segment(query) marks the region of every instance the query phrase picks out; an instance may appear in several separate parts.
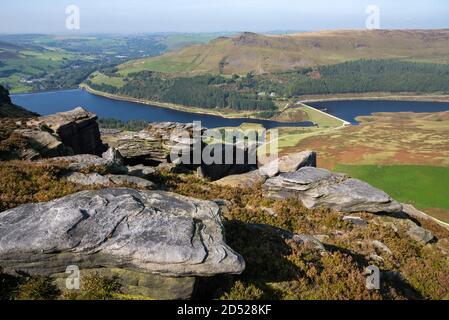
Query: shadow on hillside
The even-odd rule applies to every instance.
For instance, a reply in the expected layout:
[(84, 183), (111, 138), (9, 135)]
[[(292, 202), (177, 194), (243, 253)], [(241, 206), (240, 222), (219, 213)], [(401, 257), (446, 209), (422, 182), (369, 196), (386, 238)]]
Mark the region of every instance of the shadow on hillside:
[[(393, 299), (397, 296), (401, 296), (413, 300), (421, 300), (425, 298), (409, 284), (405, 278), (398, 272), (386, 271), (381, 270), (381, 293), (384, 298), (389, 299)], [(363, 267), (367, 267), (371, 264), (365, 257), (364, 255), (358, 254), (350, 250), (336, 246), (330, 245), (326, 245), (326, 249), (330, 252), (339, 252), (351, 256), (358, 265)]]
[(246, 263), (246, 268), (244, 272), (241, 276), (218, 276), (210, 278), (203, 278), (199, 280), (195, 296), (195, 299), (200, 299), (213, 297), (216, 298), (221, 296), (223, 292), (228, 292), (237, 278), (245, 282), (254, 284), (264, 290), (264, 298), (276, 298), (276, 293), (264, 285), (265, 283), (276, 282), (291, 281), (296, 279), (300, 276), (300, 272), (296, 266), (285, 257), (292, 253), (292, 248), (286, 242), (284, 238), (277, 228), (260, 228), (256, 225), (247, 224), (239, 221), (228, 221), (225, 223), (226, 233), (226, 240), (230, 247), (242, 255)]

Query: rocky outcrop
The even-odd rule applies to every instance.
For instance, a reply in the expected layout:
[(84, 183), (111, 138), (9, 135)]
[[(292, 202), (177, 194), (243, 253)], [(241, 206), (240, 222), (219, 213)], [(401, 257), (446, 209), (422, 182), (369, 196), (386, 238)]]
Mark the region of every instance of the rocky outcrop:
[(58, 113), (53, 115), (36, 118), (27, 122), (27, 126), (34, 129), (39, 129), (49, 131), (56, 134), (60, 139), (64, 145), (71, 148), (75, 154), (90, 154), (101, 155), (106, 149), (101, 140), (99, 128), (96, 121), (97, 119), (96, 115), (89, 112), (80, 107), (67, 112)]
[(39, 115), (37, 114), (29, 111), (19, 106), (13, 105), (9, 95), (9, 91), (2, 86), (0, 84), (0, 118), (6, 118), (4, 117), (13, 118), (26, 118), (35, 117)]
[(300, 199), (307, 208), (315, 208), (324, 207), (347, 213), (356, 212), (382, 213), (401, 212), (403, 206), (382, 191), (377, 189), (362, 181), (350, 178), (343, 174), (333, 173), (324, 169), (319, 169), (311, 167), (304, 167), (293, 173), (286, 173), (267, 180), (264, 185), (264, 191), (269, 198), (283, 199), (288, 198)]
[(397, 233), (400, 229), (404, 233), (408, 235), (413, 240), (423, 245), (427, 244), (435, 240), (435, 237), (433, 233), (419, 225), (416, 220), (410, 219), (409, 215), (404, 213), (400, 213), (392, 217), (390, 216), (383, 216), (379, 217), (382, 225), (390, 227)]
[(225, 187), (244, 188), (252, 188), (259, 184), (263, 184), (266, 181), (267, 177), (261, 174), (259, 170), (255, 170), (248, 173), (237, 175), (232, 175), (213, 182), (214, 184)]
[(206, 163), (203, 158), (203, 162), (198, 170), (198, 176), (214, 181), (224, 178), (224, 177), (246, 173), (257, 168), (257, 163), (256, 146), (246, 146), (243, 144), (211, 144), (206, 146), (203, 151), (203, 155), (206, 154), (213, 160), (213, 163)]
[(83, 191), (51, 202), (25, 205), (0, 213), (0, 265), (6, 273), (20, 272), (35, 275), (51, 275), (65, 272), (67, 266), (76, 265), (82, 270), (101, 268), (115, 268), (171, 277), (210, 276), (223, 273), (238, 274), (244, 270), (245, 264), (241, 256), (236, 253), (225, 243), (223, 226), (220, 218), (218, 206), (214, 203), (185, 197), (171, 193), (155, 191), (138, 191), (130, 189), (106, 189), (95, 191)]
[(261, 173), (271, 178), (281, 173), (290, 173), (294, 172), (303, 167), (307, 167), (308, 166), (312, 167), (316, 167), (317, 163), (317, 156), (315, 151), (305, 151), (298, 153), (289, 155), (281, 157), (275, 160), (265, 164), (258, 164), (260, 165), (259, 169)]
[(114, 158), (109, 157), (110, 153), (115, 151), (111, 150), (104, 154), (106, 157), (101, 157), (94, 155), (88, 154), (84, 154), (71, 156), (57, 157), (45, 160), (46, 163), (65, 164), (67, 167), (68, 171), (75, 172), (87, 171), (91, 168), (94, 168), (103, 172), (113, 174), (128, 174), (128, 168), (124, 166), (120, 165), (121, 161)]
[(139, 165), (135, 166), (127, 166), (127, 174), (131, 176), (134, 176), (142, 178), (147, 178), (152, 175), (156, 172), (156, 169), (155, 168), (142, 165)]
[(313, 250), (317, 250), (323, 252), (327, 251), (322, 242), (315, 237), (315, 236), (303, 234), (295, 234), (287, 230), (281, 229), (270, 225), (262, 224), (251, 224), (247, 226), (254, 230), (258, 230), (266, 232), (280, 237), (285, 240), (293, 241), (297, 245), (303, 246), (306, 248)]
[(354, 225), (359, 226), (365, 226), (369, 223), (364, 219), (360, 217), (354, 216), (347, 215), (349, 216), (344, 216), (342, 219), (343, 221), (351, 223)]
[(22, 149), (18, 149), (14, 151), (15, 155), (13, 158), (17, 158), (27, 160), (34, 160), (42, 158), (48, 158), (69, 155), (73, 153), (71, 149), (66, 147), (62, 142), (59, 137), (46, 131), (37, 130), (29, 129), (20, 129), (14, 131), (26, 140), (26, 147)]
[(139, 165), (156, 166), (162, 163), (169, 163), (171, 159), (170, 154), (183, 151), (187, 154), (191, 154), (196, 140), (192, 139), (194, 130), (193, 124), (184, 124), (168, 122), (150, 124), (147, 129), (137, 132), (124, 131), (118, 132), (102, 131), (102, 138), (104, 142), (118, 150), (124, 158), (127, 165)]
[(430, 231), (419, 226), (414, 222), (410, 220), (408, 220), (404, 221), (405, 226), (406, 224), (407, 233), (412, 239), (422, 244), (426, 244), (433, 241), (435, 237), (434, 236), (431, 231)]
[(97, 173), (84, 174), (79, 172), (71, 172), (64, 176), (63, 179), (65, 179), (70, 182), (81, 185), (86, 186), (111, 186), (112, 182), (107, 178)]
[(99, 186), (103, 187), (124, 186), (131, 186), (136, 187), (142, 189), (152, 190), (156, 188), (155, 184), (150, 181), (137, 177), (125, 175), (108, 175), (104, 176), (97, 173), (92, 173), (86, 174), (78, 172), (72, 172), (62, 177), (70, 182), (81, 185), (86, 186)]
[(439, 225), (444, 228), (449, 230), (449, 223), (444, 222), (437, 219), (419, 210), (412, 205), (408, 204), (402, 204), (403, 206), (403, 212), (413, 218), (418, 219), (424, 220), (437, 223)]

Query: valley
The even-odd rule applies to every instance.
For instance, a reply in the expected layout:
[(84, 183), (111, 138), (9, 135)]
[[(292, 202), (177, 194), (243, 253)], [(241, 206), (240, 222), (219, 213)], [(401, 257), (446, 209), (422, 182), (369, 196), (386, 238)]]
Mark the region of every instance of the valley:
[[(449, 29), (427, 30), (342, 30), (276, 34), (237, 33), (230, 32), (63, 36), (31, 35), (0, 35), (0, 280), (0, 299), (125, 300), (163, 299), (282, 300), (357, 300), (448, 299), (449, 191)], [(252, 145), (245, 139), (222, 145), (223, 139), (213, 139), (201, 130), (199, 138), (194, 135), (193, 120), (222, 135), (228, 130), (263, 132), (268, 140)], [(232, 163), (186, 162), (171, 157), (181, 151), (191, 160), (198, 146), (200, 155), (213, 148), (213, 157), (232, 150)], [(64, 267), (73, 261), (79, 262), (84, 283), (81, 290), (69, 292), (64, 287)], [(384, 279), (378, 291), (366, 288), (366, 267), (378, 265)], [(276, 145), (277, 158), (264, 161), (262, 155), (266, 146)], [(243, 152), (244, 163), (236, 162), (236, 151)]]

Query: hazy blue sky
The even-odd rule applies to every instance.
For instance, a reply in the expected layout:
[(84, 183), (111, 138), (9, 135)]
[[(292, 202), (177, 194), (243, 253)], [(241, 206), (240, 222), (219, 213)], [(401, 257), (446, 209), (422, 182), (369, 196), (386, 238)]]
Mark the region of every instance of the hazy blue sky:
[[(449, 0), (443, 0), (282, 0), (68, 0), (40, 0), (36, 1), (24, 0), (2, 0), (0, 15), (0, 33), (71, 33), (117, 32), (128, 33), (174, 31), (182, 32), (217, 31), (252, 31), (256, 32), (274, 30), (311, 30), (353, 28), (364, 28), (366, 17), (365, 9), (367, 5), (379, 5), (381, 12), (381, 28), (449, 28)], [(71, 4), (79, 5), (81, 15), (81, 29), (77, 31), (68, 31), (65, 27), (65, 7)]]

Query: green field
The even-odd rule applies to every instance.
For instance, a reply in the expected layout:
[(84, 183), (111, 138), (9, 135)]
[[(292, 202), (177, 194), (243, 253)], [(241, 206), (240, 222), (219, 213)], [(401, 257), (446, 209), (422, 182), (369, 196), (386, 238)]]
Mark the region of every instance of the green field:
[(125, 82), (123, 78), (119, 77), (111, 77), (104, 74), (100, 72), (96, 72), (91, 75), (91, 81), (94, 83), (99, 83), (114, 86), (120, 88), (124, 86)]
[[(403, 202), (412, 204), (423, 210), (439, 208), (444, 209), (449, 211), (449, 168), (445, 167), (421, 166), (404, 165), (386, 166), (382, 166), (368, 165), (364, 166), (350, 165), (339, 165), (334, 168), (334, 171), (346, 173), (352, 177), (360, 179), (369, 183), (378, 188), (383, 190), (397, 200)], [(449, 213), (445, 220), (449, 223)]]

